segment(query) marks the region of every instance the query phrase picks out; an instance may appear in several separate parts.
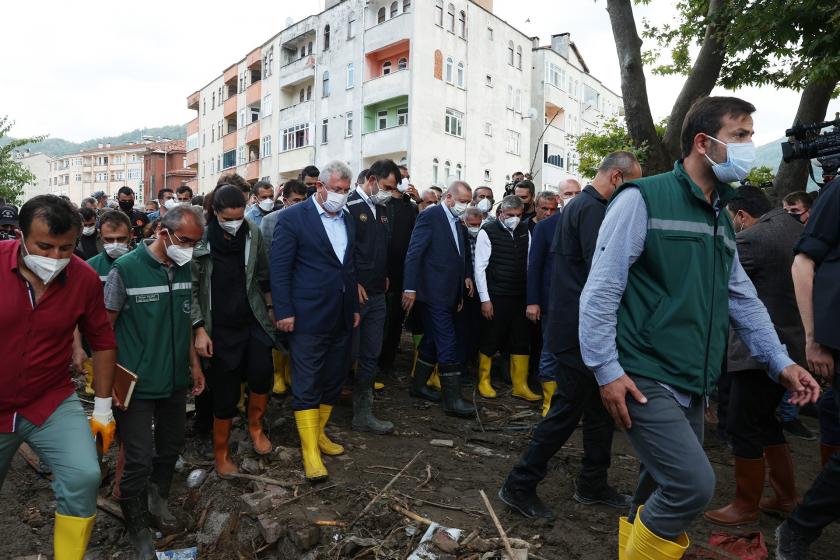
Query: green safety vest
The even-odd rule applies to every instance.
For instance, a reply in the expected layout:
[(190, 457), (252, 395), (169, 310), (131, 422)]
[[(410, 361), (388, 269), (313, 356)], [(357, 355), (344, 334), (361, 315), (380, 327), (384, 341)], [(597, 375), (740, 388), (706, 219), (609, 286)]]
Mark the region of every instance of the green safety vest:
[[(167, 267), (150, 255), (147, 244), (141, 242), (136, 249), (117, 259), (113, 265), (118, 271), (125, 287), (127, 299), (114, 327), (118, 346), (118, 363), (139, 376), (133, 398), (146, 399), (168, 398), (173, 391), (185, 388), (190, 384), (191, 284), (190, 265)], [(170, 267), (173, 273), (171, 280), (169, 274)]]
[(681, 163), (677, 161), (672, 172), (645, 178), (623, 185), (620, 190), (634, 186), (639, 188), (647, 208), (648, 222), (644, 251), (629, 270), (627, 285), (619, 308), (616, 341), (620, 363), (626, 372), (654, 379), (694, 395), (707, 395), (720, 374), (724, 358), (729, 325), (728, 306), (728, 286), (736, 248), (733, 224), (725, 206), (735, 195), (734, 189), (723, 182), (716, 185), (721, 208), (717, 214), (700, 189), (688, 176)]
[(108, 256), (103, 249), (103, 251), (86, 261), (88, 265), (92, 267), (97, 273), (103, 284), (104, 284), (115, 260)]

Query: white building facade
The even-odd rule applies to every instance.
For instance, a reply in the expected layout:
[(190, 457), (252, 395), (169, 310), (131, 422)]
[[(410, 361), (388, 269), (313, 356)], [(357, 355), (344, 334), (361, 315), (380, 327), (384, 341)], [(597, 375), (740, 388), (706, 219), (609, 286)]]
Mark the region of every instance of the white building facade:
[(35, 153), (25, 150), (12, 153), (14, 160), (22, 165), (35, 176), (35, 181), (24, 186), (22, 200), (24, 202), (35, 196), (46, 194), (50, 194), (50, 167), (51, 159), (48, 155), (38, 152)]
[(85, 198), (98, 191), (104, 191), (109, 198), (116, 198), (118, 189), (125, 185), (133, 189), (136, 197), (135, 202), (139, 207), (143, 202), (143, 185), (144, 153), (147, 147), (145, 142), (116, 146), (105, 144), (75, 153), (57, 157), (51, 160), (48, 185), (49, 193), (68, 196), (74, 203), (79, 204)]

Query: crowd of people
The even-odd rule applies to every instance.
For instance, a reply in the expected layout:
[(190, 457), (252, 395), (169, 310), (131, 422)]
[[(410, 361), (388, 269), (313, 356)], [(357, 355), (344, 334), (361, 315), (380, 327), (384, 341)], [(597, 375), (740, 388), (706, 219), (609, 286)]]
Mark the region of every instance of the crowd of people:
[[(814, 203), (807, 193), (792, 193), (775, 209), (761, 188), (743, 184), (753, 156), (752, 104), (731, 97), (708, 97), (693, 105), (681, 130), (682, 157), (671, 172), (642, 178), (642, 165), (630, 151), (609, 153), (584, 189), (574, 178), (539, 193), (529, 176), (517, 171), (506, 196), (497, 202), (492, 188), (452, 179), (446, 188), (415, 189), (406, 167), (385, 158), (356, 174), (340, 160), (309, 167), (279, 187), (227, 174), (207, 196), (195, 196), (188, 186), (161, 189), (140, 211), (131, 188), (122, 187), (112, 202), (100, 191), (77, 206), (53, 195), (36, 196), (20, 207), (0, 205), (0, 322), (18, 325), (0, 341), (7, 379), (0, 393), (0, 478), (4, 478), (16, 447), (26, 441), (54, 473), (56, 559), (82, 559), (94, 523), (100, 474), (97, 456), (119, 440), (114, 489), (135, 555), (154, 559), (151, 527), (169, 533), (183, 530), (186, 517), (167, 505), (176, 462), (186, 443), (186, 398), (196, 397), (195, 432), (211, 434), (216, 475), (228, 479), (239, 471), (229, 441), (234, 417), (244, 413), (254, 452), (265, 456), (274, 449), (263, 424), (272, 395), (290, 397), (306, 480), (317, 484), (330, 476), (323, 458), (345, 452), (324, 430), (343, 391), (352, 393), (352, 429), (376, 435), (390, 434), (396, 426), (374, 409), (376, 384), (403, 379), (394, 362), (405, 329), (411, 333), (414, 350), (409, 395), (439, 404), (444, 414), (469, 419), (480, 413), (461, 388), (473, 384), (482, 399), (499, 398), (501, 384), (510, 383), (510, 396), (531, 403), (542, 415), (523, 454), (500, 484), (499, 499), (524, 517), (555, 518), (536, 492), (551, 460), (582, 421), (584, 455), (573, 498), (584, 505), (601, 504), (627, 511), (618, 526), (619, 559), (681, 558), (690, 543), (685, 530), (712, 500), (716, 479), (702, 446), (704, 419), (712, 393), (718, 394), (720, 427), (736, 458), (733, 502), (703, 515), (711, 522), (725, 526), (755, 522), (763, 510), (788, 516), (777, 530), (778, 558), (799, 559), (840, 510), (840, 422), (837, 387), (840, 236), (840, 181), (827, 185)], [(793, 459), (784, 432), (797, 434), (796, 407), (818, 402), (823, 470), (802, 501), (796, 494)], [(615, 426), (622, 428), (642, 463), (634, 495), (624, 495), (607, 482)], [(87, 419), (68, 373), (87, 372), (94, 413)], [(113, 392), (115, 370), (133, 372), (138, 379), (127, 406)], [(766, 471), (773, 493), (762, 500)]]

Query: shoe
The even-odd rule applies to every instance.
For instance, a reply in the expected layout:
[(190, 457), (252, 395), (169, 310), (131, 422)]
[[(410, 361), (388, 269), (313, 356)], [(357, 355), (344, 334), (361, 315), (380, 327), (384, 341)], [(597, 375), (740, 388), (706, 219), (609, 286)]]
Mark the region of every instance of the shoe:
[(798, 417), (793, 420), (782, 422), (782, 428), (789, 436), (809, 441), (816, 440), (816, 437), (807, 426), (804, 425)]
[(148, 513), (147, 504), (147, 499), (144, 494), (126, 499), (120, 499), (119, 503), (130, 543), (135, 554), (132, 558), (139, 560), (153, 560), (157, 558), (151, 534), (147, 522)]
[(415, 362), (415, 366), (413, 374), (412, 381), (410, 388), (410, 394), (412, 397), (419, 398), (433, 402), (441, 402), (441, 395), (428, 387), (427, 382), (435, 366), (424, 361), (418, 358)]
[(152, 526), (159, 530), (166, 535), (178, 533), (185, 529), (184, 523), (173, 515), (168, 507), (168, 497), (169, 493), (168, 489), (164, 488), (153, 482), (150, 482), (148, 492), (148, 508), (151, 518)]
[(840, 446), (829, 445), (821, 443), (820, 445), (821, 463), (822, 468), (825, 468), (830, 458), (833, 454), (840, 453)]
[(586, 505), (595, 505), (597, 504), (604, 505), (618, 509), (627, 509), (631, 506), (632, 498), (630, 495), (622, 494), (607, 484), (601, 491), (594, 493), (589, 493), (576, 489), (573, 497), (579, 503)]
[(759, 503), (764, 486), (765, 458), (751, 459), (735, 457), (735, 496), (732, 502), (718, 509), (705, 512), (704, 516), (707, 521), (720, 526), (734, 526), (757, 522), (760, 516)]
[(218, 476), (223, 479), (233, 478), (229, 475), (239, 472), (236, 466), (230, 459), (229, 439), (232, 423), (232, 419), (222, 419), (214, 418), (213, 431), (215, 469)]
[(528, 385), (528, 373), (529, 355), (517, 355), (511, 354), (510, 359), (510, 370), (512, 385), (513, 385), (512, 396), (533, 402), (542, 400), (541, 396), (531, 391)]
[(552, 398), (557, 386), (557, 383), (553, 381), (542, 382), (543, 396), (542, 418), (546, 416), (550, 408)]
[(77, 517), (56, 513), (54, 529), (54, 560), (83, 560), (95, 521), (95, 515), (85, 518)]
[(328, 479), (328, 472), (322, 461), (318, 441), (320, 433), (320, 409), (307, 409), (294, 412), (295, 420), (301, 443), (301, 452), (307, 481), (314, 483), (322, 482)]
[(776, 528), (775, 533), (777, 543), (776, 550), (776, 560), (808, 560), (809, 556), (810, 541), (795, 533), (786, 520)]
[(789, 445), (785, 444), (764, 447), (764, 454), (768, 469), (768, 476), (770, 484), (774, 492), (772, 496), (760, 501), (760, 507), (762, 511), (785, 515), (791, 513), (796, 507), (798, 503), (794, 474), (794, 468)]
[(517, 490), (510, 488), (505, 480), (505, 482), (498, 492), (499, 499), (509, 507), (527, 518), (543, 518), (551, 520), (555, 518), (554, 512), (544, 504), (535, 491)]
[(372, 410), (373, 394), (371, 389), (364, 389), (356, 387), (353, 394), (353, 413), (352, 426), (354, 430), (370, 432), (380, 435), (388, 434), (394, 431), (394, 424), (390, 422), (377, 419), (373, 414)]
[(276, 395), (285, 395), (288, 391), (288, 387), (283, 373), (289, 358), (288, 355), (277, 350), (272, 350), (272, 356), (274, 369), (272, 393)]
[(492, 358), (480, 352), (479, 353), (478, 381), (477, 388), (480, 395), (485, 398), (496, 398), (497, 394), (491, 383), (491, 376)]
[(618, 544), (618, 560), (626, 560), (626, 547), (633, 529), (633, 525), (628, 520), (627, 516), (621, 516), (619, 519)]
[(269, 395), (250, 392), (248, 402), (248, 428), (253, 444), (255, 452), (259, 455), (267, 455), (273, 450), (273, 446), (263, 430), (263, 420), (266, 411)]
[(683, 533), (673, 542), (658, 536), (645, 526), (641, 519), (640, 513), (643, 507), (641, 505), (634, 520), (632, 530), (628, 538), (625, 553), (626, 560), (680, 560), (690, 544), (687, 534)]
[(476, 412), (476, 408), (462, 400), (460, 389), (460, 372), (446, 372), (441, 374), (440, 378), (442, 386), (442, 396), (444, 412), (448, 415), (463, 418), (473, 417)]
[(328, 422), (332, 412), (333, 406), (329, 405), (321, 404), (319, 408), (319, 424), (320, 432), (318, 440), (318, 445), (321, 453), (331, 456), (336, 456), (344, 453), (344, 448), (339, 444), (332, 442), (327, 436), (325, 432), (325, 427)]

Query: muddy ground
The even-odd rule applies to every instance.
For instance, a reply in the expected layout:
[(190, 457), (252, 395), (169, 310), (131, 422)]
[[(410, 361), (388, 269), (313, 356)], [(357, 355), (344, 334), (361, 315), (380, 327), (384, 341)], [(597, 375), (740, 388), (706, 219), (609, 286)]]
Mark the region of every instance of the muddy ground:
[[(550, 474), (540, 488), (541, 497), (557, 512), (555, 523), (535, 522), (508, 511), (496, 496), (499, 485), (526, 444), (530, 427), (539, 419), (538, 406), (509, 397), (509, 386), (495, 382), (501, 397), (493, 401), (478, 400), (482, 421), (447, 418), (438, 406), (407, 397), (407, 384), (392, 380), (377, 394), (375, 406), (381, 417), (393, 421), (398, 427), (393, 435), (377, 437), (350, 430), (351, 408), (348, 399), (337, 405), (327, 433), (347, 449), (343, 456), (325, 458), (331, 481), (314, 487), (304, 481), (289, 399), (273, 399), (267, 420), (273, 444), (282, 447), (268, 459), (254, 456), (241, 421), (233, 436), (236, 460), (254, 474), (282, 481), (285, 488), (248, 480), (223, 481), (214, 475), (205, 444), (196, 438), (188, 439), (184, 470), (176, 475), (172, 500), (176, 513), (192, 521), (189, 532), (156, 541), (160, 551), (198, 546), (199, 559), (332, 559), (345, 558), (404, 559), (417, 546), (425, 526), (392, 509), (394, 505), (446, 526), (464, 529), (463, 537), (476, 530), (485, 539), (498, 536), (478, 492), (484, 488), (508, 535), (530, 542), (531, 559), (607, 559), (617, 557), (617, 517), (622, 513), (602, 506), (583, 506), (571, 499), (582, 452), (579, 429), (551, 465)], [(41, 554), (52, 558), (52, 520), (55, 503), (49, 483), (17, 455), (0, 493), (0, 559)], [(121, 522), (100, 509), (86, 559), (131, 559)], [(707, 424), (707, 448), (718, 477), (715, 507), (726, 502), (733, 492), (732, 454), (711, 435), (714, 427)], [(616, 432), (611, 483), (629, 493), (634, 487), (639, 464), (623, 434)], [(798, 488), (803, 493), (818, 473), (818, 443), (792, 440)], [(840, 546), (840, 526), (833, 524), (811, 550), (813, 559), (836, 560)], [(326, 522), (351, 523), (365, 506), (418, 451), (423, 451), (411, 467), (352, 528), (316, 524)], [(765, 515), (758, 524), (739, 530), (763, 532), (772, 559), (778, 518)], [(705, 543), (717, 528), (699, 519), (690, 530), (691, 540)], [(206, 468), (211, 472), (200, 489), (189, 490), (184, 481), (193, 468)], [(438, 558), (481, 558), (482, 539), (474, 539), (474, 548)], [(398, 373), (405, 374), (410, 356), (400, 353)], [(431, 440), (452, 440), (452, 447), (432, 446)], [(99, 493), (108, 498), (110, 475)], [(258, 492), (247, 505), (240, 496)], [(815, 420), (805, 417), (806, 424), (816, 430)]]

